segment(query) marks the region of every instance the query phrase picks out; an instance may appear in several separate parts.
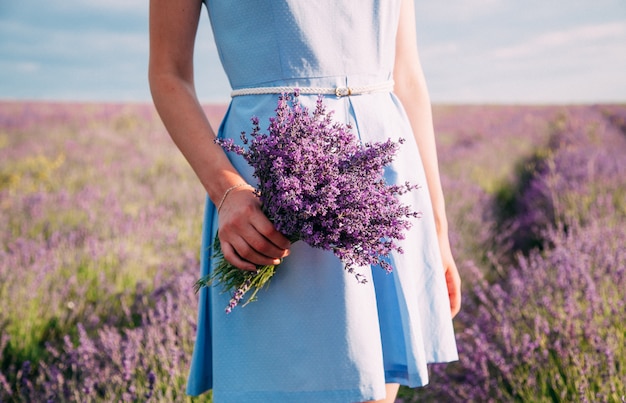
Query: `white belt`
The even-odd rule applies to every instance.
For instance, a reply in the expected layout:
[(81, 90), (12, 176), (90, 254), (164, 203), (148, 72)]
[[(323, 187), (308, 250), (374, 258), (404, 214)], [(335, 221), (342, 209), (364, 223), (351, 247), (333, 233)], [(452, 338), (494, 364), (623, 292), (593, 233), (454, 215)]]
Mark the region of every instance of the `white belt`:
[(343, 87), (292, 87), (285, 86), (269, 87), (255, 87), (238, 89), (231, 91), (231, 97), (247, 95), (274, 94), (293, 93), (296, 89), (301, 94), (328, 95), (334, 95), (339, 97), (364, 94), (378, 92), (392, 92), (394, 85), (394, 81), (390, 80), (383, 82), (371, 85), (352, 87), (345, 86)]

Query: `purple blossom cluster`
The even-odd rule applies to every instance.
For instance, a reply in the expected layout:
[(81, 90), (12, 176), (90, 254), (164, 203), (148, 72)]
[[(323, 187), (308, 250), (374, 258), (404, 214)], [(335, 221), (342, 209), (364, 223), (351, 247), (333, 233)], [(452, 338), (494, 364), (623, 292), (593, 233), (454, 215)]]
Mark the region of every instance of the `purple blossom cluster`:
[(565, 108), (561, 106), (457, 105), (436, 106), (433, 110), (443, 188), (446, 199), (446, 208), (450, 224), (450, 238), (457, 261), (477, 261), (480, 265), (487, 264), (490, 256), (495, 254), (499, 256), (509, 252), (500, 246), (503, 242), (497, 240), (498, 246), (494, 246), (494, 238), (500, 238), (510, 231), (499, 224), (500, 212), (499, 199), (504, 195), (515, 199), (520, 195), (508, 189), (508, 184), (517, 182), (520, 176), (519, 167), (525, 165), (525, 161), (548, 142), (550, 134), (546, 126)]
[[(622, 157), (626, 151), (626, 133), (622, 124), (626, 109), (622, 107), (577, 107), (555, 114), (549, 129), (550, 138), (544, 145), (538, 144), (540, 158), (533, 158), (532, 170), (526, 173), (516, 199), (517, 207), (505, 221), (509, 226), (508, 239), (492, 234), (494, 250), (489, 271), (479, 269), (470, 260), (463, 263), (464, 279), (472, 285), (465, 293), (464, 307), (458, 318), (458, 341), (461, 361), (448, 367), (433, 365), (431, 386), (407, 397), (406, 401), (429, 399), (445, 401), (621, 401), (626, 394), (626, 333), (624, 292), (626, 285), (626, 213), (623, 208), (626, 202), (626, 160)], [(531, 236), (539, 241), (539, 247), (521, 250), (514, 245), (528, 245), (519, 241)]]
[(623, 290), (626, 286), (626, 233), (623, 227), (596, 213), (593, 224), (585, 227), (572, 222), (567, 231), (556, 227), (545, 232), (545, 250), (534, 249), (526, 256), (521, 256), (514, 265), (496, 266), (507, 277), (494, 282), (479, 270), (468, 264), (463, 268), (467, 278), (471, 276), (473, 285), (459, 318), (458, 344), (461, 361), (448, 367), (433, 365), (431, 386), (415, 395), (416, 401), (428, 397), (437, 400), (464, 401), (534, 401), (539, 397), (553, 401), (619, 401), (626, 392), (624, 362), (626, 355)]
[[(399, 145), (389, 139), (385, 142), (361, 144), (347, 125), (333, 121), (333, 112), (327, 112), (322, 97), (318, 97), (315, 109), (312, 113), (298, 102), (298, 94), (279, 96), (276, 115), (270, 118), (268, 133), (262, 133), (258, 118), (252, 117), (253, 129), (249, 138), (242, 132), (243, 146), (235, 144), (232, 138), (215, 140), (227, 150), (242, 156), (252, 167), (259, 184), (256, 191), (261, 201), (264, 212), (279, 231), (292, 241), (301, 240), (313, 247), (331, 251), (344, 262), (347, 271), (354, 274), (359, 282), (367, 282), (365, 276), (356, 270), (357, 266), (378, 265), (389, 271), (393, 270), (385, 258), (393, 251), (403, 252), (397, 240), (404, 239), (404, 233), (411, 225), (409, 218), (419, 216), (409, 206), (401, 204), (397, 197), (418, 187), (409, 183), (401, 185), (387, 184), (384, 177), (384, 169), (392, 160)], [(239, 272), (237, 268), (227, 265), (219, 265), (214, 276), (221, 279), (226, 289), (235, 288), (227, 313), (236, 305), (251, 286), (249, 276), (234, 285), (229, 275), (222, 274), (223, 270)]]
[[(140, 283), (135, 297), (128, 306), (123, 307), (130, 320), (139, 323), (134, 327), (120, 328), (102, 323), (98, 328), (80, 322), (75, 325), (75, 337), (68, 334), (62, 336), (62, 340), (45, 340), (46, 358), (33, 365), (28, 359), (18, 367), (10, 366), (7, 372), (13, 372), (15, 384), (11, 385), (6, 376), (0, 374), (0, 401), (47, 401), (51, 402), (66, 401), (181, 401), (185, 399), (185, 384), (195, 325), (195, 309), (198, 302), (188, 287), (194, 276), (190, 271), (161, 284), (148, 294)], [(6, 339), (0, 341), (0, 349), (6, 348)]]
[[(197, 301), (190, 286), (196, 278), (200, 215), (204, 197), (195, 177), (170, 141), (150, 105), (15, 103), (0, 101), (0, 398), (1, 402), (50, 401), (182, 401), (194, 334)], [(626, 394), (625, 305), (626, 181), (626, 107), (622, 105), (589, 106), (435, 106), (434, 113), (453, 249), (464, 281), (464, 305), (456, 322), (461, 360), (455, 364), (432, 367), (430, 385), (418, 391), (402, 389), (403, 401), (580, 401), (621, 402)], [(512, 201), (506, 217), (497, 211), (504, 193)], [(539, 248), (519, 248), (529, 236), (537, 239)], [(216, 123), (225, 107), (206, 109)]]
[(190, 287), (198, 265), (196, 249), (200, 230), (195, 224), (194, 216), (200, 215), (204, 196), (193, 175), (169, 140), (152, 107), (141, 105), (25, 103), (0, 103), (0, 334), (0, 401), (129, 401), (182, 401), (195, 327), (196, 299)]

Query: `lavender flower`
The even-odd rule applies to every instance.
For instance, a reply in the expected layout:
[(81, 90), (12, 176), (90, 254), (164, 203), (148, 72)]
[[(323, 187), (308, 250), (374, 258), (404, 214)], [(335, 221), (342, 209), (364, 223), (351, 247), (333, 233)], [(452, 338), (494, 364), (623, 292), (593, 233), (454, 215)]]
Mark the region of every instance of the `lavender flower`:
[[(626, 138), (621, 124), (624, 107), (573, 107), (553, 121), (550, 141), (536, 152), (532, 165), (521, 172), (519, 189), (511, 194), (515, 203), (503, 222), (512, 228), (506, 236), (493, 241), (500, 256), (484, 266), (491, 270), (483, 273), (468, 262), (460, 266), (472, 287), (467, 289), (464, 307), (458, 317), (459, 329), (457, 336), (460, 361), (450, 366), (433, 366), (431, 386), (415, 392), (413, 401), (584, 401), (620, 402), (626, 393), (625, 335), (626, 237), (624, 206)], [(540, 248), (527, 248), (529, 237), (538, 240)]]
[[(258, 118), (252, 117), (251, 140), (242, 132), (242, 141), (247, 147), (234, 144), (233, 139), (220, 139), (216, 140), (224, 149), (242, 156), (254, 169), (254, 174), (259, 183), (256, 193), (260, 199), (265, 213), (279, 231), (292, 241), (302, 240), (313, 247), (331, 251), (344, 262), (346, 270), (362, 283), (367, 281), (364, 275), (355, 270), (356, 266), (379, 265), (389, 272), (393, 269), (385, 259), (392, 251), (403, 252), (397, 241), (404, 238), (404, 231), (410, 228), (409, 217), (419, 216), (408, 206), (401, 204), (397, 197), (418, 187), (409, 183), (401, 185), (387, 185), (384, 179), (384, 167), (392, 161), (398, 145), (390, 140), (380, 143), (360, 143), (347, 126), (333, 121), (331, 112), (326, 112), (322, 96), (318, 98), (315, 109), (311, 115), (308, 109), (300, 104), (297, 91), (293, 96), (285, 95), (279, 97), (276, 115), (270, 118), (269, 133), (261, 133)], [(196, 289), (218, 281), (227, 290), (234, 290), (233, 297), (225, 311), (230, 312), (250, 289), (252, 293), (247, 302), (254, 300), (256, 293), (272, 278), (275, 266), (262, 266), (255, 272), (243, 272), (226, 262), (220, 252), (219, 241), (216, 236), (214, 248), (218, 264), (213, 274), (198, 280)]]
[(146, 399), (150, 399), (152, 397), (156, 380), (156, 376), (154, 372), (150, 371), (148, 374), (148, 390), (144, 395)]
[[(0, 402), (53, 401), (57, 402), (120, 401), (133, 385), (138, 400), (160, 402), (182, 401), (196, 326), (197, 300), (188, 284), (196, 280), (198, 228), (194, 220), (202, 213), (203, 198), (193, 174), (159, 122), (151, 105), (54, 103), (0, 101), (0, 346)], [(400, 390), (405, 403), (416, 401), (575, 401), (622, 402), (626, 392), (626, 325), (624, 320), (626, 279), (626, 207), (626, 109), (625, 105), (561, 106), (434, 106), (434, 113), (452, 245), (465, 281), (464, 306), (457, 320), (461, 362), (432, 369), (431, 385), (418, 391)], [(520, 262), (511, 246), (528, 234), (544, 240), (541, 252), (529, 251)], [(509, 196), (512, 207), (504, 218), (516, 225), (505, 227), (492, 199)], [(208, 118), (217, 125), (227, 106), (207, 107)], [(126, 380), (123, 358), (131, 353), (131, 381)], [(475, 277), (470, 260), (487, 273), (472, 286)], [(533, 154), (542, 159), (527, 172), (521, 170)], [(78, 322), (88, 333), (79, 339)], [(513, 185), (519, 180), (528, 180), (528, 186)]]

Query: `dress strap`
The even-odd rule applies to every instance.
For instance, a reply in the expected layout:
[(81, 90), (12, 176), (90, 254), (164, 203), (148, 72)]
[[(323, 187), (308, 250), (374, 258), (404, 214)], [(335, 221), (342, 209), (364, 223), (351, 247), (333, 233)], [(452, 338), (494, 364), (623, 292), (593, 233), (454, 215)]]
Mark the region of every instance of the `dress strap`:
[(231, 97), (247, 95), (274, 94), (293, 93), (296, 89), (301, 94), (334, 95), (339, 97), (364, 94), (378, 92), (392, 92), (394, 85), (394, 81), (391, 80), (364, 86), (349, 87), (347, 86), (337, 87), (291, 87), (287, 86), (265, 87), (255, 87), (236, 89), (231, 92)]

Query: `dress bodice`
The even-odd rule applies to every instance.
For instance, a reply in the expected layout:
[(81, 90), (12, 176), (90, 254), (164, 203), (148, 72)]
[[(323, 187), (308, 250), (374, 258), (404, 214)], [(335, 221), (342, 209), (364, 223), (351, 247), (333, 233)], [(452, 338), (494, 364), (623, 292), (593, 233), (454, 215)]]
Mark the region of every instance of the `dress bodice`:
[(314, 85), (324, 85), (324, 78), (329, 78), (329, 84), (336, 84), (337, 78), (342, 77), (352, 85), (365, 85), (390, 78), (393, 65), (399, 6), (399, 0), (354, 0), (342, 2), (330, 0), (205, 0), (220, 58), (233, 89), (249, 87), (291, 85), (305, 86), (311, 84), (311, 79), (322, 79)]

